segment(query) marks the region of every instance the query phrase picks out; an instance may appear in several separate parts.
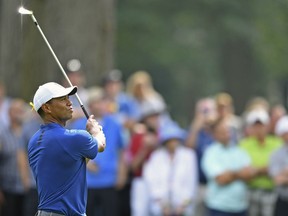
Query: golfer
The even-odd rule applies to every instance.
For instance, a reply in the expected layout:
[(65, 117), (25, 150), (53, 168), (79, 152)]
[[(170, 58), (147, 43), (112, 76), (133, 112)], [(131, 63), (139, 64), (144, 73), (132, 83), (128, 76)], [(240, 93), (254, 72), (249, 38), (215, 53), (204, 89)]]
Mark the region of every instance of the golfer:
[(54, 82), (49, 82), (39, 87), (34, 96), (33, 102), (34, 108), (38, 113), (42, 119), (44, 123), (31, 139), (28, 146), (28, 155), (31, 168), (37, 184), (38, 198), (39, 202), (37, 216), (57, 216), (61, 215), (72, 216), (85, 216), (87, 198), (86, 175), (86, 158), (91, 159), (95, 158), (98, 152), (105, 151), (106, 140), (101, 128), (91, 115), (87, 121), (86, 130), (69, 130), (64, 128), (67, 121), (72, 118), (73, 109), (69, 96), (76, 93), (78, 87), (72, 87), (66, 88)]

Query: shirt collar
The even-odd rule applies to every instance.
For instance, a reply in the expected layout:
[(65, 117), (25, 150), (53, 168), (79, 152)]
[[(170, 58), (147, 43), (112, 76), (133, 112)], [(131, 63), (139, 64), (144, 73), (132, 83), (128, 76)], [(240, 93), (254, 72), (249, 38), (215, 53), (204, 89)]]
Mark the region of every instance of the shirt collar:
[(48, 124), (43, 124), (40, 126), (42, 130), (43, 129), (45, 128), (46, 129), (61, 128), (65, 128), (63, 126), (57, 123), (46, 123)]

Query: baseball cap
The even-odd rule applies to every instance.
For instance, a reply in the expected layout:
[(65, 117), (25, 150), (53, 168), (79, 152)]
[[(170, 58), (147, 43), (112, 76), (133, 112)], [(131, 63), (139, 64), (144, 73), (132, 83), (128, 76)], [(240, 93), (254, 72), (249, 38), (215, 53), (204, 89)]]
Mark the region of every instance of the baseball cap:
[(155, 115), (159, 115), (165, 111), (166, 110), (166, 106), (165, 104), (160, 98), (156, 97), (150, 97), (150, 98), (143, 102), (142, 103), (140, 110), (140, 119), (142, 119), (142, 120), (148, 117)]
[(53, 82), (48, 82), (48, 83), (41, 85), (36, 92), (33, 99), (34, 108), (37, 112), (41, 106), (50, 100), (54, 98), (62, 97), (68, 95), (72, 95), (76, 93), (77, 91), (77, 87), (75, 86), (66, 88), (57, 83)]
[(287, 115), (282, 117), (277, 121), (275, 129), (275, 133), (279, 136), (281, 136), (285, 133), (288, 133), (288, 117)]
[(268, 112), (263, 109), (256, 109), (251, 111), (247, 114), (246, 121), (248, 125), (252, 125), (258, 122), (263, 124), (267, 124), (269, 121), (270, 120), (269, 117)]
[(164, 127), (160, 130), (159, 139), (162, 144), (172, 139), (176, 139), (181, 141), (182, 143), (185, 139), (187, 134), (186, 131), (179, 127), (176, 123), (172, 122), (170, 123), (169, 123)]

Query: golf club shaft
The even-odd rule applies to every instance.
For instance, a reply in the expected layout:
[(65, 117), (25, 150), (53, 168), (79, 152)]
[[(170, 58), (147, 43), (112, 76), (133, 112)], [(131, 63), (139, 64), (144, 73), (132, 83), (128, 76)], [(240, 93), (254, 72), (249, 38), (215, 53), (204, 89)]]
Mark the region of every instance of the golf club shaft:
[[(40, 33), (49, 49), (58, 65), (65, 78), (71, 87), (73, 87), (73, 86), (66, 73), (62, 66), (53, 50), (44, 34), (35, 17), (32, 13), (31, 15), (32, 19)], [(77, 93), (75, 95), (81, 107), (81, 108), (85, 115), (88, 120), (89, 117), (88, 112), (86, 110), (80, 98)]]

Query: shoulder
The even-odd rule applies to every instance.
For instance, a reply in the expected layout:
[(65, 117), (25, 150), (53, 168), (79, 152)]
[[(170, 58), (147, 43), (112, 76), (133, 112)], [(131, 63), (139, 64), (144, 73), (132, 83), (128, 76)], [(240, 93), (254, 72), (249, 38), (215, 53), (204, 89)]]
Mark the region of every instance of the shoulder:
[(116, 132), (114, 131), (121, 132), (123, 129), (123, 127), (119, 121), (117, 120), (115, 115), (114, 115), (108, 114), (110, 115), (105, 115), (103, 118), (102, 125), (103, 123), (103, 131), (105, 132), (109, 131), (113, 131)]
[(66, 129), (65, 132), (65, 136), (66, 134), (67, 138), (74, 139), (76, 141), (78, 141), (82, 139), (91, 139), (91, 134), (89, 134), (86, 130), (76, 129)]
[(180, 146), (179, 148), (179, 152), (182, 152), (180, 153), (189, 157), (191, 157), (192, 155), (192, 157), (196, 156), (195, 151), (192, 149), (185, 146)]
[(218, 160), (221, 156), (223, 153), (220, 147), (221, 147), (220, 144), (216, 143), (212, 143), (205, 151), (203, 157), (203, 161), (208, 161), (206, 160), (211, 161), (212, 159), (214, 160)]
[(220, 151), (220, 144), (219, 144), (215, 142), (211, 143), (211, 145), (207, 147), (206, 152), (205, 150), (205, 154), (209, 154)]
[(103, 119), (104, 124), (107, 124), (116, 126), (120, 127), (122, 125), (118, 122), (120, 121), (117, 121), (115, 115), (109, 114), (108, 114), (104, 116)]
[(0, 136), (2, 136), (6, 134), (8, 130), (6, 126), (2, 125), (0, 125)]
[(251, 147), (251, 145), (254, 141), (255, 140), (251, 137), (245, 137), (247, 138), (242, 138), (244, 139), (240, 140), (239, 145), (241, 148), (248, 148), (250, 145)]
[(184, 163), (188, 163), (190, 165), (194, 165), (192, 164), (196, 162), (196, 155), (195, 151), (187, 147), (183, 146), (179, 147), (179, 148), (177, 152), (178, 158), (181, 158), (181, 161), (187, 161)]
[(161, 163), (163, 156), (164, 158), (167, 154), (167, 152), (164, 147), (160, 147), (158, 148), (151, 153), (149, 160), (158, 161), (160, 161)]
[(245, 158), (246, 159), (248, 157), (250, 157), (248, 153), (244, 149), (239, 146), (233, 146), (234, 154), (235, 156), (240, 158), (241, 159)]
[(38, 140), (40, 135), (40, 130), (37, 131), (33, 134), (35, 135), (32, 135), (28, 143), (28, 149), (32, 147)]
[[(273, 160), (278, 160), (280, 158), (285, 158), (287, 155), (287, 149), (288, 151), (287, 147), (281, 146), (283, 147), (281, 147), (276, 150), (272, 152), (270, 159)], [(286, 153), (286, 156), (285, 154)]]
[(66, 133), (68, 138), (65, 139), (65, 142), (63, 142), (62, 147), (67, 151), (74, 155), (79, 156), (90, 158), (94, 158), (96, 155), (98, 151), (97, 142), (95, 138), (89, 133), (85, 130), (80, 130), (74, 129), (68, 130), (67, 128)]
[(269, 135), (267, 138), (268, 142), (272, 144), (270, 145), (274, 145), (279, 146), (281, 143), (282, 145), (282, 140), (278, 137), (273, 135)]
[(135, 101), (133, 97), (130, 95), (123, 92), (122, 91), (119, 95), (118, 93), (118, 100), (120, 100), (122, 102), (129, 102), (127, 103)]

